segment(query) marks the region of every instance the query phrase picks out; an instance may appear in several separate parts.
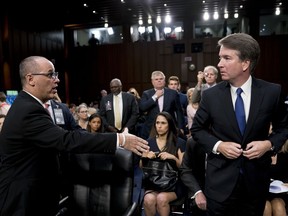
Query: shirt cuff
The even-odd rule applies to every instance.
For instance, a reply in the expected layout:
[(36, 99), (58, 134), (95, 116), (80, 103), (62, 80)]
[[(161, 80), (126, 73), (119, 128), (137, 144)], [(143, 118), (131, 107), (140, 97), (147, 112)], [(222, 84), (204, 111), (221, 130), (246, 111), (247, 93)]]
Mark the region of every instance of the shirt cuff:
[(198, 190), (190, 199), (195, 199), (196, 195), (201, 192), (202, 192), (202, 190)]
[(218, 147), (222, 141), (218, 141), (214, 146), (212, 152), (215, 154), (221, 154), (217, 151)]

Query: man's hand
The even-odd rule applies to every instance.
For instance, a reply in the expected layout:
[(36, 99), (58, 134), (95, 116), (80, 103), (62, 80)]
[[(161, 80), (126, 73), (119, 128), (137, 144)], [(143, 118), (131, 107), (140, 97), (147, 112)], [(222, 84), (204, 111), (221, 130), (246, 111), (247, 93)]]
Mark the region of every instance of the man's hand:
[(241, 149), (241, 145), (237, 143), (231, 142), (221, 142), (218, 147), (217, 150), (217, 151), (221, 153), (227, 158), (231, 159), (235, 159), (237, 158), (242, 154), (243, 150)]
[(164, 93), (164, 89), (159, 90), (158, 88), (155, 93), (155, 94), (157, 97), (157, 99), (161, 97), (161, 95), (162, 97)]
[(197, 80), (199, 84), (200, 82), (200, 85), (203, 81), (204, 77), (205, 77), (204, 72), (200, 71), (198, 71)]
[(123, 133), (121, 134), (120, 135), (120, 139), (119, 141), (121, 145), (124, 141), (122, 136), (126, 137), (125, 138), (125, 142), (123, 146), (122, 144), (122, 147), (135, 153), (140, 156), (141, 156), (143, 152), (148, 152), (149, 150), (148, 142), (145, 140), (141, 138), (131, 134)]
[(208, 209), (207, 208), (207, 205), (206, 198), (203, 192), (198, 192), (200, 193), (196, 194), (195, 198), (195, 202), (199, 209), (204, 210)]
[(248, 143), (246, 148), (243, 152), (243, 156), (247, 157), (248, 159), (252, 159), (259, 158), (265, 154), (263, 153), (265, 153), (271, 149), (272, 145), (270, 141), (269, 140), (265, 140), (263, 141), (255, 141)]

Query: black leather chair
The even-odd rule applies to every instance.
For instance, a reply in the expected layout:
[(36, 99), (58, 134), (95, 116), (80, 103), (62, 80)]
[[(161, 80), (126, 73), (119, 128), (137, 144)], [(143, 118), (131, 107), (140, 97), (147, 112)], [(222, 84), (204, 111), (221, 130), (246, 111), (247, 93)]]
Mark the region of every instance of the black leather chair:
[(133, 164), (133, 153), (124, 149), (116, 149), (116, 154), (71, 154), (68, 158), (68, 170), (66, 170), (68, 176), (71, 183), (72, 193), (69, 195), (68, 204), (64, 207), (65, 211), (64, 215), (73, 216), (93, 216), (97, 215), (102, 216), (131, 216), (136, 214), (137, 204), (132, 202), (133, 184), (133, 174), (134, 169)]

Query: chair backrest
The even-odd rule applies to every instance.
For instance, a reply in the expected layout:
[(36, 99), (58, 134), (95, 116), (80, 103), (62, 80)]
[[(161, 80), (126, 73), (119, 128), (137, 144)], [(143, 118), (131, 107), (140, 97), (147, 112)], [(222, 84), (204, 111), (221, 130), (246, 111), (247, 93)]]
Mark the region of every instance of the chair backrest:
[(116, 149), (116, 154), (71, 154), (69, 157), (69, 178), (73, 186), (73, 190), (70, 199), (69, 215), (86, 216), (96, 215), (107, 216), (123, 215), (132, 203), (133, 183), (133, 153), (124, 149)]

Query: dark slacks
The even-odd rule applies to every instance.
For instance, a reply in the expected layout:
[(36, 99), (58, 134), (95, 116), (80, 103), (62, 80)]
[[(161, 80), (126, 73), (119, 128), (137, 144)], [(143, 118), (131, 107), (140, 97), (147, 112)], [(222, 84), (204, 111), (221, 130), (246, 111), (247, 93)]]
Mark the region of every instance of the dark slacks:
[[(244, 180), (243, 175), (239, 175), (238, 181), (231, 195), (228, 199), (223, 202), (218, 202), (214, 200), (207, 198), (207, 216), (263, 216), (263, 213), (265, 205), (265, 196), (261, 197), (256, 197), (248, 191)], [(225, 185), (222, 186), (225, 187)]]

